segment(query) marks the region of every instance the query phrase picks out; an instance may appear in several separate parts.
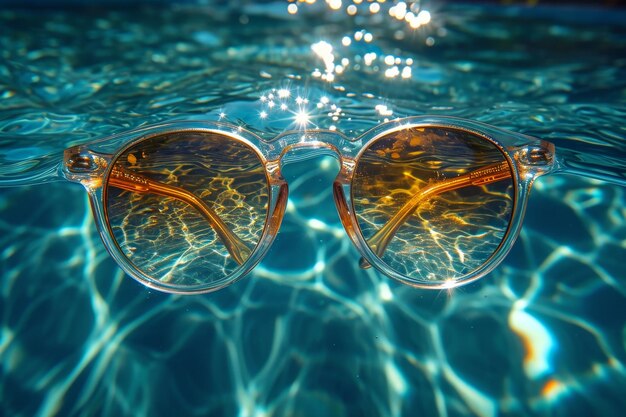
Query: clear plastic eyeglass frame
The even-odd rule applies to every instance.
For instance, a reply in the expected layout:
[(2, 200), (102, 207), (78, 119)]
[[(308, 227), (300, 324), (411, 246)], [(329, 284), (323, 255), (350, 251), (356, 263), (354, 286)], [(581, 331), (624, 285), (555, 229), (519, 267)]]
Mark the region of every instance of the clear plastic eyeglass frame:
[[(520, 230), (530, 190), (534, 180), (544, 174), (560, 171), (581, 174), (579, 170), (571, 170), (556, 156), (554, 145), (548, 142), (481, 123), (452, 117), (418, 116), (386, 122), (355, 138), (349, 138), (337, 131), (304, 129), (285, 132), (270, 140), (265, 140), (246, 130), (226, 123), (197, 121), (170, 122), (138, 129), (67, 149), (62, 166), (62, 175), (68, 180), (81, 183), (87, 190), (99, 232), (107, 250), (126, 273), (146, 286), (165, 292), (187, 294), (210, 292), (228, 286), (248, 273), (262, 260), (279, 230), (287, 202), (288, 186), (281, 173), (282, 165), (296, 160), (304, 149), (308, 155), (333, 154), (341, 165), (333, 186), (334, 198), (341, 221), (349, 237), (362, 256), (360, 263), (362, 268), (374, 267), (387, 276), (414, 287), (436, 289), (451, 288), (477, 280), (493, 270), (509, 252)], [(115, 163), (125, 151), (149, 138), (186, 132), (204, 132), (243, 144), (254, 151), (262, 164), (267, 182), (267, 201), (265, 222), (257, 244), (252, 248), (241, 240), (214, 210), (194, 195), (181, 188), (162, 184), (155, 180), (127, 171)], [(436, 276), (424, 279), (390, 266), (382, 257), (389, 243), (407, 220), (424, 201), (453, 190), (460, 190), (466, 187), (479, 187), (503, 180), (510, 181), (511, 207), (507, 225), (499, 243), (491, 255), (479, 265), (450, 277)], [(210, 225), (220, 243), (226, 248), (236, 267), (225, 276), (187, 285), (169, 282), (138, 268), (125, 254), (113, 235), (105, 203), (107, 186), (137, 193), (150, 193), (174, 199), (194, 207)], [(455, 132), (479, 138), (501, 153), (502, 161), (439, 180), (431, 180), (403, 202), (399, 210), (389, 216), (373, 235), (366, 238), (363, 232), (364, 223), (357, 218), (353, 185), (356, 168), (365, 150), (381, 138), (411, 130), (435, 129), (442, 132)]]

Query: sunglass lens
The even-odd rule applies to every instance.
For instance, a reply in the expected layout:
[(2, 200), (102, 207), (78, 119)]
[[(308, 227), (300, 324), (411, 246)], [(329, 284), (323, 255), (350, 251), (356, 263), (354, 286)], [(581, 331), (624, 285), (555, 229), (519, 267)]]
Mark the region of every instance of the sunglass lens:
[(229, 282), (229, 278), (250, 256), (261, 239), (268, 212), (269, 186), (263, 163), (255, 150), (245, 142), (222, 134), (202, 131), (186, 131), (155, 136), (143, 140), (129, 147), (114, 160), (104, 188), (104, 198), (106, 218), (112, 236), (126, 262), (145, 275), (149, 285), (182, 292), (220, 288)]
[(368, 245), (385, 267), (402, 275), (417, 285), (441, 285), (462, 281), (487, 264), (500, 247), (508, 231), (515, 202), (515, 188), (510, 165), (500, 148), (487, 138), (463, 130), (434, 127), (414, 127), (389, 133), (375, 140), (363, 151), (355, 169), (352, 185), (352, 199), (359, 228)]

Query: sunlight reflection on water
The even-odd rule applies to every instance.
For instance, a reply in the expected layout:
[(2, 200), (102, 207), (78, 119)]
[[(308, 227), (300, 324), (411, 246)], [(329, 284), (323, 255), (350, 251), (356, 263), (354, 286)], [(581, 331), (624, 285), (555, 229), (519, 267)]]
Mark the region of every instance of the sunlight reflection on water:
[[(504, 264), (480, 282), (447, 293), (415, 290), (358, 267), (358, 255), (344, 233), (333, 204), (331, 185), (336, 172), (328, 158), (315, 158), (285, 170), (291, 197), (281, 232), (265, 261), (246, 279), (218, 293), (187, 298), (151, 292), (123, 275), (106, 253), (96, 231), (83, 190), (66, 182), (0, 190), (0, 266), (2, 270), (2, 326), (0, 342), (2, 414), (15, 415), (395, 416), (400, 415), (619, 415), (625, 404), (621, 389), (626, 381), (623, 333), (626, 327), (625, 292), (625, 190), (607, 184), (570, 177), (544, 177), (535, 185), (521, 237)], [(148, 123), (177, 118), (221, 119), (271, 137), (299, 123), (355, 135), (389, 118), (430, 113), (472, 118), (555, 141), (557, 147), (576, 148), (624, 162), (623, 132), (626, 33), (623, 26), (522, 17), (475, 6), (447, 6), (414, 11), (408, 21), (399, 2), (382, 3), (374, 14), (371, 2), (343, 2), (336, 13), (320, 0), (312, 7), (298, 1), (296, 13), (289, 15), (287, 2), (247, 8), (198, 6), (134, 10), (7, 10), (0, 12), (0, 51), (0, 179), (16, 176), (39, 183), (49, 165), (21, 162), (28, 159), (59, 157), (65, 147)]]

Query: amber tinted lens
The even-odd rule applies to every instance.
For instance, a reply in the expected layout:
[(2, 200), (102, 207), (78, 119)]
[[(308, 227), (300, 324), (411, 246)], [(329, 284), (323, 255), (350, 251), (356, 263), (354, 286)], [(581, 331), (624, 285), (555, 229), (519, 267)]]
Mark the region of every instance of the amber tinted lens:
[(236, 139), (208, 132), (182, 132), (148, 138), (130, 147), (115, 160), (105, 188), (105, 211), (113, 237), (127, 261), (152, 279), (154, 284), (182, 290), (202, 286), (217, 286), (247, 260), (261, 238), (267, 215), (269, 188), (262, 161), (249, 145)]
[(477, 270), (488, 261), (500, 246), (508, 230), (514, 204), (514, 184), (507, 159), (497, 146), (487, 139), (469, 132), (455, 129), (429, 127), (406, 129), (388, 134), (370, 144), (358, 161), (352, 184), (354, 210), (362, 233), (369, 246), (388, 267), (415, 282), (436, 285), (458, 279)]

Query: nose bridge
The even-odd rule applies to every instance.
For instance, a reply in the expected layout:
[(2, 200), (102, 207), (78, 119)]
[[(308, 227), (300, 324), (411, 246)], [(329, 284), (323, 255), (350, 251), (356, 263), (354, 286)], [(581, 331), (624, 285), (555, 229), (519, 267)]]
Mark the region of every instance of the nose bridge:
[(292, 161), (301, 159), (302, 158), (307, 159), (315, 157), (319, 155), (330, 155), (335, 157), (339, 160), (341, 160), (342, 156), (340, 152), (334, 144), (328, 142), (317, 140), (305, 140), (303, 141), (289, 144), (282, 149), (279, 158), (283, 164), (291, 163)]
[(331, 156), (340, 162), (340, 174), (345, 171), (345, 167), (351, 166), (352, 156), (354, 148), (354, 144), (338, 132), (318, 130), (313, 131), (295, 132), (285, 134), (276, 139), (273, 155), (273, 159), (281, 166), (306, 160), (321, 156)]
[[(360, 248), (360, 244), (351, 218), (349, 202), (345, 197), (349, 192), (352, 175), (356, 165), (355, 160), (361, 145), (361, 139), (352, 141), (341, 134), (333, 131), (309, 131), (305, 132), (291, 132), (280, 136), (268, 144), (267, 155), (269, 156), (266, 167), (271, 179), (281, 186), (281, 189), (287, 190), (287, 180), (283, 176), (283, 166), (292, 163), (306, 160), (321, 156), (331, 156), (339, 162), (339, 169), (332, 186), (332, 194), (341, 221), (351, 240)], [(308, 174), (306, 163), (299, 167), (304, 170), (304, 177)]]

